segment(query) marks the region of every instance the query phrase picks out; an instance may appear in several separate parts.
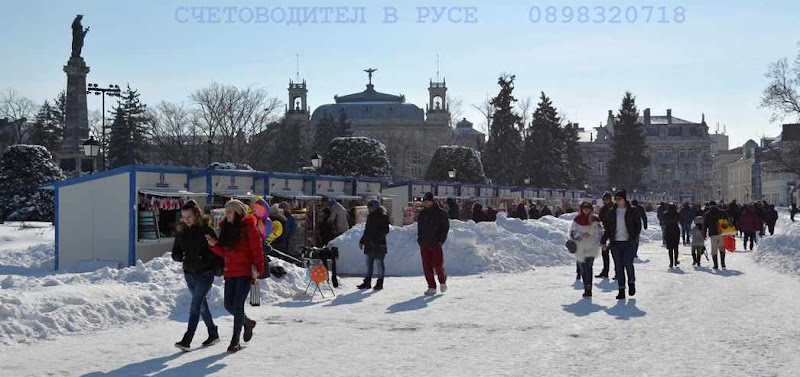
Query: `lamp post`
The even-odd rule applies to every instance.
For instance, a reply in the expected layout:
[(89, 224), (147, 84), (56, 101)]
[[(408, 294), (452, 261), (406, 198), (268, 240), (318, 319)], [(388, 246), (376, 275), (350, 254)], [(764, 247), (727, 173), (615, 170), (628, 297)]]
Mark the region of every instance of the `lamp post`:
[(457, 172), (454, 168), (451, 168), (448, 172), (448, 176), (450, 180), (454, 180), (456, 178)]
[(524, 179), (524, 183), (525, 185), (529, 185), (531, 181), (530, 176), (526, 176)]
[(90, 138), (83, 143), (84, 152), (86, 157), (90, 157), (91, 161), (90, 174), (94, 174), (94, 161), (99, 153), (100, 148), (100, 144), (96, 141), (92, 135)]
[(118, 85), (111, 84), (108, 88), (101, 88), (95, 83), (89, 83), (87, 86), (87, 94), (101, 95), (102, 99), (102, 115), (101, 138), (102, 153), (101, 166), (102, 170), (106, 170), (106, 157), (107, 153), (106, 148), (107, 143), (106, 138), (105, 111), (105, 96), (107, 95), (111, 97), (120, 97), (121, 90)]
[(311, 164), (315, 171), (321, 168), (323, 159), (318, 153), (315, 153), (311, 158)]

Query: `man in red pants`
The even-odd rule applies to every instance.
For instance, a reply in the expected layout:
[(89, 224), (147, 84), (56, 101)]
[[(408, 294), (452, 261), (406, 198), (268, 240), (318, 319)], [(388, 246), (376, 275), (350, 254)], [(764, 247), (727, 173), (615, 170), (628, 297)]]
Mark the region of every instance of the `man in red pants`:
[(420, 246), (423, 270), (428, 286), (424, 294), (430, 296), (436, 294), (436, 282), (434, 278), (434, 273), (438, 276), (441, 293), (445, 293), (447, 289), (442, 246), (446, 241), (449, 230), (449, 218), (447, 212), (441, 208), (435, 201), (432, 192), (425, 193), (423, 201), (425, 208), (419, 213), (417, 221), (418, 231), (418, 242)]

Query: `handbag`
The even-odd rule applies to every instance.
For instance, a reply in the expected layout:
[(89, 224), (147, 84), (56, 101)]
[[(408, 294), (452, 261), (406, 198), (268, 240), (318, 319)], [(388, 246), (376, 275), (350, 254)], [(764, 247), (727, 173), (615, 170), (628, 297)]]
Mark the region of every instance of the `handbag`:
[(735, 252), (736, 246), (736, 241), (734, 237), (735, 236), (729, 235), (724, 237), (724, 241), (725, 249), (731, 253)]
[(577, 245), (576, 242), (570, 239), (568, 240), (567, 240), (565, 245), (569, 253), (573, 254), (576, 253), (577, 249)]
[(260, 306), (261, 301), (260, 294), (260, 286), (258, 282), (258, 280), (253, 280), (251, 284), (250, 291), (250, 305), (253, 306)]

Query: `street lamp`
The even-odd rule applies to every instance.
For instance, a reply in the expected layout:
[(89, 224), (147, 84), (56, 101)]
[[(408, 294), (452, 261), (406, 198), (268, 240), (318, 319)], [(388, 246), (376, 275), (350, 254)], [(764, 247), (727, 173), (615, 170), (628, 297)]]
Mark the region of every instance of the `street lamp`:
[(448, 176), (451, 180), (456, 178), (457, 171), (453, 168), (451, 168), (448, 172)]
[(321, 168), (322, 164), (322, 157), (317, 153), (315, 153), (311, 158), (311, 162), (312, 166), (315, 170)]
[(121, 90), (118, 85), (111, 84), (108, 88), (101, 88), (95, 83), (89, 83), (87, 86), (87, 94), (102, 95), (102, 115), (101, 138), (101, 143), (103, 151), (103, 156), (101, 160), (102, 171), (106, 169), (106, 158), (107, 152), (105, 146), (107, 145), (106, 138), (105, 113), (105, 96), (107, 95), (111, 97), (120, 97)]
[(90, 170), (90, 174), (94, 174), (94, 160), (99, 153), (100, 148), (100, 144), (95, 140), (93, 136), (89, 136), (91, 137), (83, 143), (84, 152), (86, 157), (90, 157), (92, 160)]
[(529, 185), (531, 181), (530, 176), (526, 176), (524, 179), (524, 183), (525, 185)]

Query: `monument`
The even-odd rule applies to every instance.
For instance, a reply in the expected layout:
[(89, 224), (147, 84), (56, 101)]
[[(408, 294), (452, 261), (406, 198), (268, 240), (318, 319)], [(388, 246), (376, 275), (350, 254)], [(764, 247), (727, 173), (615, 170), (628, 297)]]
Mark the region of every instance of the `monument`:
[(81, 23), (83, 15), (78, 14), (72, 23), (72, 50), (70, 59), (63, 69), (67, 76), (66, 100), (64, 134), (64, 138), (59, 156), (61, 169), (67, 172), (79, 173), (91, 170), (92, 159), (87, 159), (84, 154), (82, 144), (89, 136), (86, 75), (90, 70), (81, 56), (81, 52), (84, 44), (84, 39), (90, 27), (84, 29)]

